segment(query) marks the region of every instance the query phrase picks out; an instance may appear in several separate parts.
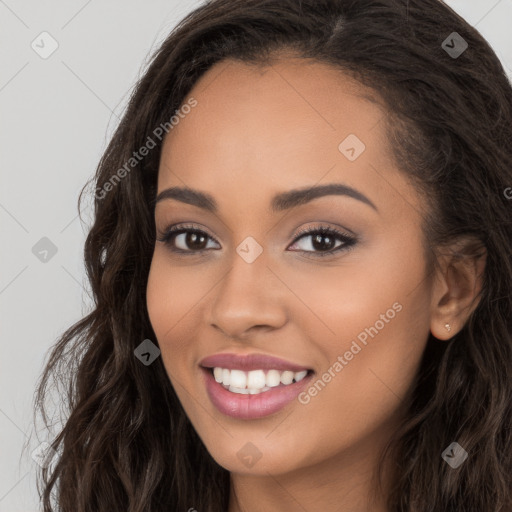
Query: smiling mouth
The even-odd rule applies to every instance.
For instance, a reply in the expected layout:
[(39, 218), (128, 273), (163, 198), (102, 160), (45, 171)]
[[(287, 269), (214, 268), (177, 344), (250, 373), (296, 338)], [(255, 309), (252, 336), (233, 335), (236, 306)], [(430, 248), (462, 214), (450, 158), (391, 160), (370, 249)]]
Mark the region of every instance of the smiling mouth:
[(219, 384), (225, 389), (233, 393), (255, 395), (269, 391), (274, 388), (279, 388), (286, 387), (301, 381), (309, 375), (313, 373), (313, 370), (303, 370), (296, 372), (288, 370), (283, 371), (275, 369), (257, 369), (249, 371), (245, 371), (240, 369), (231, 369), (219, 367), (214, 367), (210, 368), (205, 368), (215, 380)]

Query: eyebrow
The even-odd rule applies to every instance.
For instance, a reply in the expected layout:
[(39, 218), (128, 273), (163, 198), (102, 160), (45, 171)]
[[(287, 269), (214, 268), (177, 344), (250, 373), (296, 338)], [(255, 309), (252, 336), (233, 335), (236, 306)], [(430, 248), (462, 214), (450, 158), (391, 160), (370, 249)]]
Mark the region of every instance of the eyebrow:
[[(272, 199), (271, 204), (271, 211), (274, 213), (280, 212), (298, 206), (302, 205), (317, 198), (330, 195), (338, 195), (350, 197), (368, 205), (376, 211), (379, 211), (373, 202), (360, 192), (353, 188), (346, 185), (335, 183), (330, 184), (296, 189), (276, 194)], [(160, 192), (157, 196), (155, 201), (155, 205), (159, 202), (168, 199), (172, 199), (201, 208), (213, 213), (218, 213), (218, 205), (214, 198), (209, 194), (186, 187), (171, 187)]]

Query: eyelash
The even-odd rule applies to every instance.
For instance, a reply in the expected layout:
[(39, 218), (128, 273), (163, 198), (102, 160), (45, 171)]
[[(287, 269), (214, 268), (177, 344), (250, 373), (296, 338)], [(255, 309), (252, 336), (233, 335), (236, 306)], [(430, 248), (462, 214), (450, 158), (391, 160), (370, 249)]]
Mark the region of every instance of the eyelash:
[[(297, 251), (309, 256), (312, 253), (316, 256), (322, 257), (329, 256), (338, 252), (350, 251), (357, 242), (358, 238), (334, 228), (321, 225), (316, 226), (302, 229), (297, 232), (291, 245), (293, 245), (299, 240), (307, 235), (314, 235), (318, 234), (322, 235), (333, 236), (343, 242), (343, 244), (327, 251), (307, 251), (301, 250)], [(195, 225), (179, 224), (167, 228), (161, 236), (157, 237), (157, 240), (166, 244), (172, 252), (187, 255), (198, 255), (212, 249), (192, 250), (187, 250), (177, 249), (172, 246), (171, 240), (176, 236), (183, 233), (193, 233), (203, 235), (213, 240), (218, 244), (217, 240), (204, 231), (199, 229)]]

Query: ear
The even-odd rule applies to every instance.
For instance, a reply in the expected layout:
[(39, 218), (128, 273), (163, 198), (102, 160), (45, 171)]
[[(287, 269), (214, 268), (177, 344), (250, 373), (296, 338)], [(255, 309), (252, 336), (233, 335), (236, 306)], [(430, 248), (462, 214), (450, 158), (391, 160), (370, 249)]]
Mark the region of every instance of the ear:
[[(453, 337), (461, 330), (472, 313), (478, 305), (483, 284), (483, 279), (487, 254), (485, 247), (481, 242), (471, 238), (459, 238), (455, 243), (443, 248), (442, 252), (438, 252), (438, 266), (432, 287), (431, 318), (430, 330), (433, 336), (441, 340), (447, 340)], [(446, 324), (450, 325), (450, 330), (446, 329)]]

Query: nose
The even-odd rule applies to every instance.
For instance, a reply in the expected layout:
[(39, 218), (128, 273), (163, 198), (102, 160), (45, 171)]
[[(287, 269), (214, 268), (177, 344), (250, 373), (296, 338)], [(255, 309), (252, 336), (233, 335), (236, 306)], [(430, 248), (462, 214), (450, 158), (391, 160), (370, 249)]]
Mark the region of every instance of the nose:
[(289, 298), (290, 293), (276, 275), (268, 266), (263, 252), (254, 262), (248, 263), (235, 252), (231, 268), (213, 291), (210, 314), (210, 324), (223, 332), (226, 336), (237, 339), (245, 339), (252, 332), (258, 330), (272, 330), (280, 328), (286, 324), (288, 316), (286, 307), (287, 293)]

